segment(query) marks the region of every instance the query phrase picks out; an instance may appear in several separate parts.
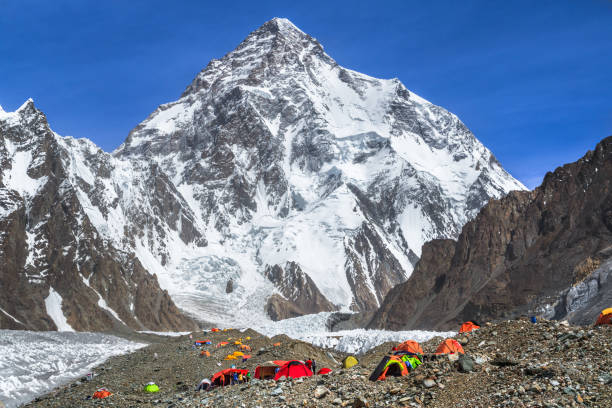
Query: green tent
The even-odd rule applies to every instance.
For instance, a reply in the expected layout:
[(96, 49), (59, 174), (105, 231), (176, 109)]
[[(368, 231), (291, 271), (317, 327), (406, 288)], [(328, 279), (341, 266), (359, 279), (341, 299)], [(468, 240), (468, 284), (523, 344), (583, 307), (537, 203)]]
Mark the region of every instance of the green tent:
[(353, 356), (348, 356), (342, 361), (342, 365), (344, 369), (350, 368), (358, 364), (359, 364), (359, 362), (357, 358)]
[(155, 393), (160, 391), (159, 387), (155, 383), (151, 382), (144, 387), (144, 392), (151, 393)]

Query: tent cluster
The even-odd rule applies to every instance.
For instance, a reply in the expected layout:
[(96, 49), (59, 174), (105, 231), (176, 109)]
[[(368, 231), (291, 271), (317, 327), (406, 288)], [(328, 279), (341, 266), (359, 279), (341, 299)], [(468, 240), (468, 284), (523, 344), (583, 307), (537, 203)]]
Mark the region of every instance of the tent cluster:
[[(419, 343), (413, 340), (407, 340), (392, 348), (391, 353), (383, 358), (371, 374), (369, 378), (370, 381), (384, 380), (388, 377), (393, 376), (406, 376), (411, 371), (415, 369), (423, 363), (425, 353)], [(463, 347), (456, 340), (449, 338), (441, 342), (433, 355), (456, 354), (464, 354)], [(464, 323), (461, 327), (461, 333), (468, 333), (481, 327), (472, 321)]]
[[(312, 363), (296, 360), (285, 361), (283, 360), (276, 360), (272, 361), (268, 361), (256, 367), (254, 378), (262, 380), (269, 379), (273, 379), (277, 381), (282, 379), (306, 377), (313, 376), (314, 374), (311, 368), (312, 367)], [(328, 368), (322, 368), (318, 374), (323, 375), (329, 374), (333, 371)]]
[(369, 378), (371, 381), (384, 380), (389, 376), (405, 376), (419, 365), (423, 364), (422, 363), (423, 350), (418, 342), (411, 340), (407, 340), (392, 349), (392, 353), (384, 357), (371, 374)]
[(251, 358), (251, 355), (244, 354), (243, 352), (239, 351), (235, 351), (231, 354), (229, 354), (223, 359), (226, 360), (237, 360), (241, 359), (243, 362)]

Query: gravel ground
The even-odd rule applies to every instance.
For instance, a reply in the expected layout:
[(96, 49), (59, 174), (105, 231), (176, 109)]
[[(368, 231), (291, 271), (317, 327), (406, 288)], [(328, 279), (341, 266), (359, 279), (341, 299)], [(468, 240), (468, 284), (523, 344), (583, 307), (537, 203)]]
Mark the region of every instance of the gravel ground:
[[(95, 371), (96, 375), (92, 381), (76, 381), (28, 404), (33, 407), (78, 407), (101, 406), (128, 407), (320, 407), (348, 406), (357, 407), (419, 406), (440, 407), (564, 407), (573, 406), (612, 407), (612, 327), (588, 327), (566, 326), (557, 322), (544, 321), (534, 324), (523, 319), (488, 325), (468, 336), (459, 335), (455, 338), (464, 345), (466, 356), (454, 362), (446, 356), (425, 355), (424, 364), (406, 376), (375, 382), (368, 381), (369, 374), (394, 344), (386, 343), (359, 357), (360, 365), (347, 370), (341, 370), (333, 360), (340, 361), (346, 355), (281, 336), (270, 339), (250, 330), (244, 333), (230, 331), (204, 335), (194, 333), (194, 339), (211, 338), (213, 345), (208, 347), (212, 357), (201, 357), (199, 350), (194, 350), (188, 337), (158, 339), (148, 347), (131, 354), (112, 358)], [(244, 364), (238, 363), (237, 367), (253, 370), (260, 362), (276, 359), (316, 359), (318, 367), (334, 368), (333, 374), (279, 382), (253, 380), (247, 384), (215, 389), (209, 392), (195, 393), (194, 388), (201, 379), (231, 365), (233, 361), (223, 361), (223, 357), (237, 348), (232, 345), (220, 349), (213, 346), (221, 340), (253, 337), (245, 343), (253, 347), (252, 358)], [(87, 400), (99, 386), (107, 388), (115, 394), (104, 400)], [(158, 394), (144, 394), (141, 389), (149, 381), (157, 382), (161, 390)], [(442, 339), (434, 338), (422, 345), (426, 353), (432, 353)]]

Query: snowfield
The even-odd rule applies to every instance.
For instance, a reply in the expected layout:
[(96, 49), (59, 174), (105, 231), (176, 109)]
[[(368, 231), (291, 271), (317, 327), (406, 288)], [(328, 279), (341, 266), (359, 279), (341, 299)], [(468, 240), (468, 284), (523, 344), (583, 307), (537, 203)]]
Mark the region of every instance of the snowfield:
[(134, 351), (147, 345), (126, 340), (115, 336), (98, 333), (44, 332), (0, 330), (0, 399), (8, 408), (15, 407), (70, 381), (86, 374), (94, 367), (102, 363), (110, 357)]
[(450, 337), (456, 335), (456, 332), (440, 332), (416, 330), (404, 331), (371, 330), (361, 329), (347, 330), (331, 332), (326, 328), (326, 322), (332, 313), (324, 312), (318, 314), (308, 315), (261, 325), (253, 328), (257, 331), (270, 337), (281, 334), (285, 334), (289, 337), (307, 342), (319, 347), (330, 348), (343, 352), (358, 354), (364, 353), (377, 346), (389, 341), (400, 342), (410, 339), (420, 342), (426, 341), (436, 336)]

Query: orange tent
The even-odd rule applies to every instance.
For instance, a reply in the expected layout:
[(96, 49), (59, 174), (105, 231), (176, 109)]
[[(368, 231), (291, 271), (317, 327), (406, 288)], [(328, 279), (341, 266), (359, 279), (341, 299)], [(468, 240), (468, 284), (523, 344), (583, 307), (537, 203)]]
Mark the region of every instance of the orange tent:
[(435, 354), (446, 354), (459, 353), (464, 354), (463, 348), (456, 340), (452, 339), (446, 339), (440, 344), (436, 350)]
[(251, 351), (251, 347), (247, 345), (242, 344), (239, 348), (242, 350)]
[(273, 346), (276, 347), (280, 346), (282, 344), (279, 342), (275, 343), (274, 342)]
[(204, 356), (210, 357), (210, 353), (209, 351), (205, 351), (205, 350), (200, 353), (203, 357)]
[(480, 326), (471, 321), (466, 321), (468, 322), (463, 323), (460, 328), (459, 333), (468, 333), (472, 331), (480, 328)]
[(221, 330), (217, 328), (213, 328), (212, 327), (211, 332), (218, 332)]
[(93, 399), (103, 399), (108, 397), (112, 395), (112, 393), (106, 389), (104, 388), (102, 388), (98, 390), (93, 394)]
[(612, 308), (607, 308), (602, 311), (599, 316), (595, 324), (596, 326), (599, 325), (612, 325)]
[(218, 348), (218, 347), (222, 347), (227, 345), (230, 343), (226, 341), (223, 341), (219, 343), (215, 346)]
[(411, 340), (407, 340), (396, 347), (395, 350), (399, 352), (406, 352), (410, 354), (424, 354), (423, 350), (419, 343), (415, 341)]

